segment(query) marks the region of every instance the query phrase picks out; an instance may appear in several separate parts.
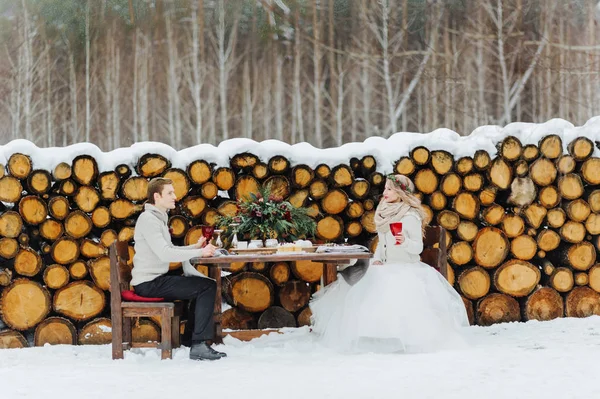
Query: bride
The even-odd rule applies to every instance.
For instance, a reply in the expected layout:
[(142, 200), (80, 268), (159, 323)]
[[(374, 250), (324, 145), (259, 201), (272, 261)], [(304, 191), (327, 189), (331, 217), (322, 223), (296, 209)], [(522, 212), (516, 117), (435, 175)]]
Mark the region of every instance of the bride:
[[(425, 352), (466, 346), (463, 328), (469, 325), (464, 303), (459, 295), (437, 270), (420, 261), (420, 254), (423, 250), (424, 212), (419, 199), (414, 194), (414, 185), (410, 179), (402, 175), (388, 175), (382, 199), (376, 210), (375, 220), (379, 241), (374, 257), (364, 276), (352, 286), (341, 278), (315, 294), (309, 306), (312, 312), (313, 331), (319, 334), (321, 342), (328, 346), (347, 351), (402, 352), (408, 353)], [(390, 223), (402, 222), (402, 231), (395, 236), (391, 232)]]

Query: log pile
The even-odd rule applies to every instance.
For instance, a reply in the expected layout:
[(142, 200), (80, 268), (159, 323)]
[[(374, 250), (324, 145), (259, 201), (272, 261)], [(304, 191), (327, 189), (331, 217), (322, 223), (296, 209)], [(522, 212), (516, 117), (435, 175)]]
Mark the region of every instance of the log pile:
[[(201, 233), (200, 224), (214, 225), (217, 216), (235, 214), (237, 200), (265, 185), (297, 206), (307, 206), (317, 222), (316, 240), (323, 242), (347, 242), (367, 245), (374, 251), (377, 241), (373, 216), (386, 180), (373, 155), (350, 159), (349, 164), (292, 165), (289, 159), (275, 153), (267, 160), (246, 152), (232, 157), (228, 166), (217, 166), (199, 158), (182, 169), (174, 168), (165, 156), (149, 153), (109, 171), (100, 170), (94, 157), (81, 155), (48, 171), (34, 169), (31, 158), (15, 152), (1, 168), (0, 186), (0, 348), (57, 343), (97, 344), (110, 342), (109, 281), (108, 246), (116, 239), (128, 241), (132, 255), (135, 220), (142, 210), (148, 179), (159, 175), (173, 179), (178, 202), (168, 221), (175, 245), (195, 243)], [(498, 155), (479, 150), (472, 157), (455, 158), (450, 152), (417, 147), (394, 163), (394, 171), (412, 178), (431, 223), (442, 225), (447, 231), (449, 280), (462, 296), (473, 324), (487, 325), (500, 322), (600, 314), (600, 267), (595, 260), (600, 244), (600, 159), (592, 156), (596, 144), (582, 136), (567, 144), (557, 135), (548, 135), (535, 145), (523, 145), (516, 137), (507, 137), (498, 144)], [(230, 306), (223, 314), (223, 328), (235, 329), (298, 326), (310, 324), (309, 297), (320, 288), (321, 267), (303, 261), (236, 264), (224, 281), (223, 296)], [(138, 340), (159, 339), (159, 318), (136, 322), (134, 337)], [(172, 264), (172, 273), (179, 273), (180, 264)]]

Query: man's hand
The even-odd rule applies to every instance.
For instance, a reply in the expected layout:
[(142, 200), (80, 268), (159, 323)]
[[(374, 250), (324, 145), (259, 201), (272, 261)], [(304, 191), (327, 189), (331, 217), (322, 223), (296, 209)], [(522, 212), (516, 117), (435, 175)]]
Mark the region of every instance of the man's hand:
[(197, 248), (203, 248), (205, 246), (206, 242), (206, 238), (203, 236), (201, 236), (196, 244), (194, 244), (194, 247)]
[(204, 248), (201, 249), (202, 257), (210, 257), (214, 256), (216, 248), (216, 247), (211, 244), (209, 244), (204, 247)]

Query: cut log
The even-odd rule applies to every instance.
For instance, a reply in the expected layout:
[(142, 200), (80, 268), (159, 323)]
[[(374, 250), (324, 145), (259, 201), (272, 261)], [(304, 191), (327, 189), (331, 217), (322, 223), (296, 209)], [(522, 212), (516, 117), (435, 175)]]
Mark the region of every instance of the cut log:
[(77, 241), (69, 237), (63, 236), (53, 243), (51, 250), (51, 255), (55, 262), (64, 265), (69, 264), (75, 261), (79, 256), (79, 246)]
[(136, 170), (138, 174), (144, 177), (149, 178), (156, 177), (162, 175), (167, 169), (171, 167), (171, 163), (164, 157), (160, 155), (156, 154), (144, 154), (139, 160), (136, 166)]
[(377, 167), (377, 163), (375, 157), (371, 155), (366, 155), (361, 158), (360, 163), (360, 171), (362, 175), (363, 176), (367, 176), (371, 173), (375, 171)]
[(204, 199), (210, 200), (215, 199), (218, 195), (218, 188), (216, 184), (212, 182), (207, 182), (203, 184), (202, 185), (200, 189), (200, 193)]
[(463, 180), (463, 185), (466, 191), (477, 192), (481, 190), (484, 185), (485, 181), (483, 176), (478, 173), (472, 173), (465, 176)]
[(497, 189), (496, 187), (488, 186), (483, 189), (479, 194), (479, 198), (481, 205), (486, 206), (493, 204), (496, 199), (497, 193)]
[(112, 340), (112, 324), (110, 318), (98, 318), (92, 320), (83, 326), (79, 332), (78, 337), (78, 345), (103, 345), (110, 344)]
[(448, 231), (452, 231), (457, 229), (460, 223), (460, 219), (459, 215), (455, 212), (447, 210), (444, 210), (437, 215), (437, 224), (441, 226)]
[(581, 223), (571, 221), (567, 221), (560, 229), (560, 234), (563, 239), (564, 240), (570, 243), (578, 243), (582, 242), (585, 238), (586, 232), (585, 226)]
[(485, 171), (489, 169), (491, 164), (491, 158), (487, 151), (483, 150), (477, 150), (474, 155), (473, 158), (475, 168), (480, 171)]
[(259, 192), (260, 184), (253, 176), (249, 175), (240, 176), (235, 184), (235, 198), (238, 200), (251, 200), (251, 194), (257, 195)]
[(306, 326), (310, 326), (312, 323), (311, 324), (312, 313), (309, 307), (307, 307), (300, 311), (297, 317), (297, 321), (298, 327)]
[[(316, 233), (317, 237), (328, 242), (334, 241), (340, 238), (344, 231), (344, 225), (342, 219), (337, 216), (327, 216), (317, 221)], [(374, 215), (373, 211), (365, 213), (361, 219), (361, 223), (367, 231), (373, 230), (374, 222), (372, 219)]]
[(295, 277), (303, 281), (311, 283), (316, 282), (320, 280), (323, 273), (323, 264), (319, 262), (306, 261), (296, 261), (291, 263), (291, 270)]
[(370, 184), (367, 180), (361, 179), (356, 179), (352, 184), (350, 190), (350, 194), (354, 199), (361, 200), (366, 198), (369, 194), (371, 189)]
[(181, 210), (184, 215), (191, 219), (199, 218), (206, 208), (207, 204), (205, 199), (201, 196), (187, 196), (181, 203)]
[(489, 172), (489, 178), (490, 182), (501, 190), (504, 190), (510, 187), (513, 179), (513, 171), (510, 165), (502, 158), (495, 158), (492, 162)]
[(367, 179), (370, 183), (371, 187), (376, 188), (384, 186), (386, 179), (384, 175), (382, 173), (378, 172), (374, 172), (368, 176)]
[(123, 184), (121, 188), (121, 195), (131, 201), (143, 201), (147, 199), (148, 180), (141, 176), (135, 176), (127, 179)]
[(473, 193), (467, 192), (460, 192), (454, 199), (453, 204), (453, 208), (461, 217), (469, 220), (473, 220), (478, 216), (479, 212), (479, 201)]
[(415, 176), (414, 181), (415, 186), (417, 190), (424, 194), (430, 194), (437, 190), (438, 186), (438, 178), (434, 171), (427, 168), (419, 170)]
[(51, 187), (52, 178), (49, 172), (44, 170), (35, 170), (27, 177), (27, 184), (28, 190), (31, 194), (42, 195), (48, 193)]
[(72, 211), (67, 217), (64, 222), (66, 234), (73, 238), (78, 239), (84, 237), (90, 233), (93, 227), (93, 223), (88, 215), (80, 211)]
[(519, 207), (524, 207), (530, 204), (535, 200), (537, 193), (536, 187), (531, 179), (527, 177), (516, 177), (511, 184), (511, 193), (507, 203), (515, 205)]
[(290, 168), (290, 164), (289, 160), (285, 157), (280, 155), (277, 155), (270, 158), (267, 165), (269, 173), (274, 174), (279, 174), (283, 175), (288, 173)]
[(478, 266), (464, 270), (458, 277), (458, 285), (463, 295), (470, 299), (476, 299), (483, 298), (489, 292), (491, 284), (490, 276), (486, 270)]
[[(87, 258), (96, 258), (103, 255), (107, 255), (109, 250), (100, 243), (88, 238), (86, 238), (81, 241), (80, 250), (81, 255)], [(133, 229), (128, 227), (124, 227), (127, 229)]]
[(41, 257), (38, 252), (32, 249), (33, 248), (24, 247), (19, 250), (16, 256), (14, 262), (14, 271), (19, 274), (23, 276), (33, 277), (37, 275), (41, 271), (43, 264)]
[(524, 212), (525, 222), (526, 220), (527, 224), (535, 229), (539, 228), (544, 220), (547, 214), (547, 209), (541, 205), (537, 203), (533, 203), (526, 208)]
[(77, 332), (72, 322), (62, 317), (50, 317), (39, 323), (35, 330), (34, 341), (34, 346), (44, 346), (45, 344), (56, 345), (75, 345), (77, 341)]
[(109, 210), (112, 218), (119, 220), (127, 219), (142, 211), (144, 206), (137, 204), (133, 204), (132, 202), (125, 199), (118, 199), (110, 203)]
[(64, 266), (55, 264), (49, 266), (44, 270), (43, 277), (44, 282), (47, 287), (53, 289), (59, 289), (68, 284), (70, 275), (68, 270)]
[(267, 263), (265, 262), (250, 262), (249, 266), (250, 270), (257, 272), (265, 272), (267, 269)]
[(549, 209), (547, 214), (546, 219), (548, 226), (555, 228), (559, 228), (563, 226), (566, 221), (566, 212), (560, 208)]
[(444, 175), (452, 170), (454, 162), (453, 156), (450, 152), (443, 150), (435, 150), (431, 152), (431, 158), (430, 162), (433, 169), (438, 175)]
[(301, 309), (307, 305), (311, 295), (310, 286), (308, 283), (302, 281), (295, 280), (286, 282), (279, 290), (279, 301), (282, 307), (290, 312), (295, 312)]
[(43, 222), (46, 218), (48, 214), (46, 203), (40, 197), (33, 195), (23, 197), (19, 203), (19, 212), (22, 217), (24, 222), (30, 225), (38, 225)]
[(201, 218), (202, 224), (211, 226), (215, 226), (217, 221), (217, 217), (219, 216), (219, 212), (216, 210), (211, 208), (207, 208), (203, 214)]
[(511, 240), (511, 247), (510, 251), (516, 259), (523, 260), (530, 260), (536, 255), (538, 247), (535, 239), (529, 235), (521, 235)]
[(474, 257), (476, 263), (485, 268), (493, 268), (501, 264), (506, 258), (510, 247), (508, 239), (502, 230), (492, 227), (485, 227), (479, 231), (473, 243)]
[(8, 330), (0, 331), (0, 349), (10, 349), (25, 348), (29, 346), (28, 342), (22, 334), (16, 331)]
[(104, 293), (92, 283), (88, 281), (75, 281), (56, 291), (53, 300), (53, 310), (76, 321), (86, 321), (100, 314), (104, 308), (106, 299)]
[(477, 225), (471, 221), (461, 221), (457, 227), (456, 232), (459, 238), (463, 241), (472, 242), (475, 238), (479, 229)]
[(0, 236), (10, 238), (14, 238), (18, 237), (21, 232), (23, 228), (23, 221), (19, 213), (12, 211), (6, 211), (0, 215)]
[(540, 249), (546, 252), (554, 251), (559, 245), (561, 241), (560, 235), (556, 232), (552, 230), (548, 229), (544, 229), (540, 231), (537, 237), (537, 244)]
[(545, 157), (549, 159), (557, 159), (561, 155), (563, 151), (562, 140), (559, 135), (552, 134), (544, 137), (539, 141), (538, 145), (541, 154)]
[(600, 292), (600, 264), (597, 264), (590, 268), (588, 275), (588, 283), (591, 288), (596, 292)]
[(272, 306), (264, 311), (261, 315), (258, 320), (258, 329), (280, 328), (293, 327), (297, 326), (295, 318), (290, 312), (281, 307), (277, 306)]
[(570, 269), (563, 267), (559, 267), (554, 270), (552, 274), (549, 278), (549, 285), (559, 292), (564, 293), (568, 292), (572, 290), (574, 285), (574, 279), (572, 271)]
[(564, 311), (564, 304), (562, 296), (555, 290), (550, 287), (541, 287), (531, 294), (526, 300), (523, 315), (524, 321), (532, 320), (545, 321), (563, 317)]
[[(113, 171), (108, 171), (100, 174), (98, 178), (98, 183), (100, 198), (105, 201), (114, 201), (117, 197), (117, 193), (120, 187), (121, 180), (117, 172)], [(142, 179), (145, 180), (145, 178), (138, 177), (138, 179)]]
[(565, 199), (572, 200), (579, 198), (583, 195), (584, 191), (583, 184), (579, 175), (571, 173), (560, 177), (558, 181), (558, 189), (561, 197)]
[(498, 155), (508, 161), (514, 161), (518, 160), (521, 156), (523, 149), (522, 144), (519, 139), (513, 136), (507, 136), (502, 142), (498, 144)]
[(596, 249), (593, 244), (587, 241), (584, 241), (578, 244), (574, 244), (567, 247), (568, 249), (562, 251), (560, 255), (562, 263), (571, 266), (574, 270), (583, 271), (587, 271), (596, 261)]
[(284, 176), (279, 176), (275, 175), (277, 176), (272, 176), (266, 179), (263, 184), (263, 187), (269, 188), (270, 192), (272, 196), (277, 197), (283, 199), (287, 198), (290, 194), (290, 184), (288, 179)]
[(520, 160), (515, 163), (514, 168), (516, 176), (520, 177), (524, 177), (528, 175), (529, 171), (529, 164), (524, 160)]
[(32, 165), (31, 158), (27, 155), (19, 153), (13, 153), (9, 158), (7, 166), (8, 171), (10, 175), (18, 179), (25, 179), (29, 176), (32, 171)]
[(203, 184), (209, 181), (211, 177), (212, 173), (212, 169), (208, 162), (204, 160), (196, 160), (189, 164), (186, 171), (192, 183), (199, 185)]
[(6, 325), (10, 328), (21, 331), (27, 330), (35, 326), (43, 320), (48, 314), (50, 310), (51, 297), (48, 291), (37, 282), (25, 278), (21, 278), (13, 281), (8, 287), (4, 288), (0, 297), (0, 309), (2, 309), (2, 319)]
[(554, 273), (555, 269), (555, 267), (551, 262), (547, 260), (543, 260), (540, 265), (542, 270), (545, 275), (550, 276)]
[(64, 179), (69, 179), (72, 175), (72, 170), (71, 165), (65, 162), (60, 162), (54, 169), (52, 173), (54, 180), (59, 181), (66, 180)]
[(68, 179), (61, 182), (60, 181), (59, 191), (58, 189), (59, 194), (66, 196), (71, 197), (77, 192), (78, 186), (73, 180), (69, 179)]
[(354, 221), (347, 222), (345, 225), (345, 231), (347, 236), (352, 238), (356, 238), (357, 237), (362, 233), (363, 229), (363, 228), (359, 221), (353, 220)]
[(191, 188), (190, 181), (185, 171), (177, 168), (171, 168), (166, 171), (163, 175), (163, 177), (172, 181), (177, 201), (181, 201), (182, 199), (186, 197)]
[[(303, 189), (309, 187), (315, 176), (315, 172), (308, 165), (300, 164), (292, 168), (291, 175), (291, 183), (292, 187), (299, 189)], [(338, 175), (337, 177), (343, 184), (347, 184), (344, 179), (343, 172), (338, 169), (334, 169), (329, 176), (333, 179), (337, 178), (335, 174), (337, 171)], [(289, 191), (289, 184), (288, 189)]]
[(518, 215), (506, 214), (502, 221), (502, 229), (506, 234), (507, 237), (512, 238), (516, 237), (524, 233), (525, 229), (525, 224), (522, 218)]
[(575, 283), (578, 286), (584, 286), (588, 285), (589, 281), (589, 278), (587, 273), (583, 272), (578, 272), (580, 273), (576, 273), (574, 277)]
[(449, 248), (448, 253), (448, 257), (451, 262), (455, 265), (461, 266), (467, 264), (472, 261), (473, 255), (473, 251), (472, 247), (468, 242), (464, 241), (459, 241), (454, 244)]
[(233, 156), (230, 161), (230, 165), (235, 171), (250, 172), (255, 165), (261, 161), (256, 155), (246, 152), (243, 153), (240, 153)]
[(5, 287), (9, 285), (12, 281), (13, 274), (11, 269), (5, 268), (0, 267), (0, 287)]
[(581, 175), (584, 181), (589, 184), (596, 185), (600, 184), (600, 158), (593, 157), (588, 159), (582, 164), (581, 169)]
[(98, 205), (100, 201), (100, 197), (97, 191), (93, 187), (89, 186), (80, 186), (74, 196), (74, 201), (80, 210), (87, 213), (91, 213)]
[(132, 172), (131, 168), (126, 164), (120, 164), (115, 167), (115, 171), (121, 180), (125, 180), (131, 176)]
[(534, 144), (529, 144), (523, 147), (522, 157), (526, 162), (531, 162), (538, 158), (540, 154), (539, 148)]
[(132, 339), (134, 343), (139, 343), (160, 342), (161, 335), (161, 331), (159, 325), (151, 320), (145, 319), (140, 319), (133, 325), (132, 332)]
[(502, 222), (506, 214), (505, 209), (501, 206), (497, 204), (493, 204), (482, 211), (483, 220), (489, 225), (493, 226), (497, 225)]
[(48, 202), (48, 210), (51, 216), (58, 220), (64, 220), (69, 213), (70, 209), (69, 201), (66, 197), (60, 196), (56, 196), (51, 198)]
[(351, 168), (347, 165), (343, 164), (339, 164), (332, 169), (330, 179), (333, 187), (339, 188), (351, 186), (354, 180), (354, 175)]
[(219, 189), (225, 191), (229, 190), (234, 186), (236, 182), (235, 175), (232, 169), (225, 167), (220, 167), (213, 172), (212, 181), (217, 185)]
[(416, 166), (413, 160), (410, 157), (404, 156), (396, 161), (394, 168), (395, 173), (407, 176), (411, 176), (416, 170)]
[(562, 175), (572, 173), (575, 169), (577, 165), (576, 162), (572, 156), (568, 155), (563, 155), (556, 161), (558, 172)]
[(584, 161), (590, 157), (591, 157), (593, 152), (595, 148), (594, 142), (588, 138), (584, 136), (578, 136), (568, 144), (567, 149), (569, 153), (575, 160), (579, 162)]
[(592, 235), (600, 235), (600, 214), (594, 213), (589, 215), (585, 222), (585, 226), (588, 233)]
[(452, 197), (459, 193), (462, 189), (462, 180), (460, 176), (454, 173), (450, 173), (445, 175), (442, 179), (440, 183), (440, 189), (443, 194), (449, 197)]
[(364, 207), (362, 203), (358, 201), (352, 201), (347, 207), (345, 211), (346, 216), (351, 219), (356, 219), (361, 217), (364, 213), (365, 212)]
[(112, 219), (108, 207), (100, 206), (93, 210), (91, 217), (91, 221), (96, 228), (103, 229), (107, 227), (111, 222)]
[(481, 326), (489, 326), (497, 323), (521, 321), (519, 302), (511, 296), (499, 293), (493, 293), (479, 300), (477, 304), (476, 316), (477, 324)]
[(114, 230), (110, 229), (106, 230), (104, 230), (101, 235), (100, 241), (104, 247), (108, 248), (113, 242), (117, 240), (117, 234)]
[(240, 330), (246, 330), (256, 328), (257, 324), (255, 318), (251, 314), (240, 309), (235, 308), (231, 307), (233, 308), (228, 309), (222, 313), (222, 317), (221, 326), (223, 329)]
[[(108, 256), (101, 256), (96, 258), (89, 260), (87, 265), (91, 277), (97, 287), (107, 292), (110, 288), (110, 260)], [(132, 257), (130, 257), (131, 262)]]
[(19, 251), (19, 245), (16, 239), (4, 237), (5, 238), (0, 238), (0, 257), (7, 259), (12, 259), (16, 256)]
[(547, 186), (551, 184), (555, 181), (557, 174), (557, 169), (554, 163), (550, 160), (546, 158), (539, 158), (531, 165), (530, 170), (530, 176), (535, 184), (542, 187)]
[(421, 146), (417, 146), (412, 150), (410, 152), (410, 158), (418, 165), (425, 165), (429, 163), (431, 156), (430, 150), (425, 147)]
[(321, 207), (323, 211), (331, 215), (336, 215), (344, 211), (348, 205), (349, 201), (347, 194), (343, 191), (339, 189), (335, 189), (327, 192), (325, 196), (321, 201)]
[(87, 186), (93, 183), (97, 179), (98, 175), (98, 166), (96, 160), (92, 156), (86, 155), (80, 155), (75, 157), (72, 163), (72, 178), (79, 184), (83, 186)]
[(224, 287), (227, 291), (227, 295), (232, 301), (231, 305), (238, 307), (243, 310), (250, 312), (262, 312), (274, 304), (274, 289), (272, 284), (268, 278), (258, 273), (250, 272), (244, 272), (231, 276), (228, 284), (224, 284)]
[(11, 176), (5, 176), (0, 179), (0, 201), (10, 203), (17, 203), (21, 198), (22, 193), (23, 189), (21, 182), (17, 179)]
[(324, 164), (319, 164), (315, 169), (315, 174), (320, 178), (326, 180), (330, 177), (331, 172), (331, 168), (328, 165)]
[(456, 162), (455, 167), (456, 172), (460, 175), (463, 176), (468, 174), (472, 171), (474, 167), (474, 163), (473, 158), (472, 158), (468, 156), (467, 156), (459, 158)]
[(189, 226), (189, 222), (184, 216), (180, 215), (174, 215), (169, 218), (168, 223), (170, 233), (172, 237), (176, 238), (180, 238), (184, 237), (188, 230)]
[(88, 273), (88, 271), (87, 266), (85, 262), (81, 260), (78, 260), (69, 265), (69, 273), (72, 279), (76, 280), (80, 280), (86, 277)]
[(25, 233), (21, 233), (17, 239), (18, 243), (22, 246), (26, 247), (29, 246), (29, 240), (30, 242), (29, 235)]
[(269, 273), (269, 275), (272, 282), (277, 285), (281, 285), (285, 283), (289, 280), (290, 276), (290, 268), (287, 262), (276, 262), (272, 264)]
[(536, 266), (526, 261), (517, 259), (513, 259), (502, 264), (494, 273), (494, 285), (499, 292), (510, 295), (514, 297), (524, 297), (530, 294), (535, 289), (539, 282), (541, 277), (541, 272)]
[(329, 189), (328, 185), (325, 181), (320, 179), (315, 179), (310, 185), (309, 191), (310, 193), (311, 198), (318, 200), (322, 199), (327, 193)]
[(566, 204), (566, 213), (570, 220), (577, 222), (582, 222), (586, 220), (590, 214), (591, 210), (590, 206), (585, 200), (581, 199), (576, 199), (578, 200), (571, 201)]
[(600, 315), (600, 294), (588, 287), (576, 287), (566, 295), (566, 302), (565, 315), (568, 317), (588, 317), (594, 315)]
[(447, 199), (445, 195), (440, 191), (436, 191), (430, 195), (429, 198), (429, 204), (431, 208), (437, 211), (439, 211), (445, 209), (447, 204)]
[(372, 233), (372, 234), (376, 233), (376, 227), (374, 219), (375, 213), (375, 211), (366, 211), (361, 218), (361, 223), (363, 227), (368, 233)]
[(596, 213), (600, 213), (600, 191), (598, 188), (597, 190), (593, 190), (588, 196), (587, 201), (590, 206), (592, 212)]

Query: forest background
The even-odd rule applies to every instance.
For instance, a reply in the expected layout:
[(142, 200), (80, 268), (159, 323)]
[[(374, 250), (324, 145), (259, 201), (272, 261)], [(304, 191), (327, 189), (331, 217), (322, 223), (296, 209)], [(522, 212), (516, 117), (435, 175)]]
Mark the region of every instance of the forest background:
[(306, 141), (317, 147), (330, 147), (376, 135), (386, 137), (398, 131), (428, 132), (444, 127), (466, 135), (479, 126), (520, 121), (541, 122), (558, 116), (578, 125), (600, 113), (599, 66), (600, 55), (595, 0), (141, 0), (0, 0), (0, 145), (21, 137), (42, 146), (62, 146), (87, 140), (107, 151), (141, 141), (160, 141), (179, 149), (200, 143), (218, 143), (229, 138), (276, 139), (291, 143)]

